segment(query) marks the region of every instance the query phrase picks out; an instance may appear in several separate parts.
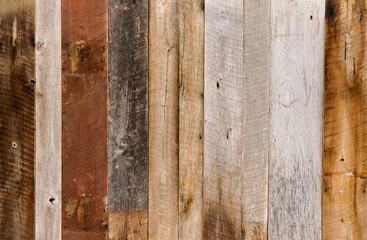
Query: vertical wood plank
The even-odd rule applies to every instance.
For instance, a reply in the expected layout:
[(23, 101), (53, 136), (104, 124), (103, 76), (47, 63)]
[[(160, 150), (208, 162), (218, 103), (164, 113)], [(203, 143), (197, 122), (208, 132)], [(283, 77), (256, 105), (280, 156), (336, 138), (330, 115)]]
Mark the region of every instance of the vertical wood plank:
[(36, 0), (36, 81), (37, 81), (35, 94), (36, 126), (36, 194), (35, 198), (36, 222), (36, 240), (61, 240), (61, 176), (62, 172), (61, 165), (61, 91), (61, 0)]
[(243, 228), (245, 231), (244, 239), (249, 240), (263, 240), (267, 239), (268, 188), (269, 133), (269, 116), (270, 100), (269, 96), (270, 80), (270, 41), (271, 37), (270, 18), (270, 0), (246, 0), (244, 3), (244, 74), (245, 78), (244, 97), (245, 98), (243, 110), (244, 116), (244, 163), (243, 210)]
[(348, 239), (359, 240), (367, 238), (367, 196), (366, 192), (367, 182), (366, 152), (367, 148), (366, 127), (367, 114), (366, 69), (366, 23), (367, 1), (363, 0), (342, 1), (326, 0), (325, 45), (325, 83), (324, 106), (323, 185), (323, 236), (325, 240), (341, 240)]
[(244, 85), (243, 76), (243, 0), (222, 1), (218, 0), (206, 0), (205, 5), (205, 64), (204, 117), (204, 192), (203, 200), (204, 228), (204, 239), (242, 239), (242, 190), (243, 180), (242, 176), (243, 158), (243, 127), (242, 123), (243, 89)]
[(71, 0), (62, 0), (62, 109), (63, 113), (62, 120), (62, 188), (63, 206), (62, 211), (63, 239), (107, 239), (107, 224), (108, 220), (107, 207), (107, 178), (108, 172), (107, 153), (107, 18), (108, 4), (107, 0), (90, 1), (86, 0), (75, 1)]
[(317, 0), (309, 1), (271, 1), (271, 23), (272, 33), (271, 52), (270, 137), (269, 186), (269, 207), (268, 240), (289, 239), (321, 239), (321, 202), (322, 136), (322, 116), (323, 74), (324, 2)]
[(0, 229), (0, 239), (12, 239), (16, 240), (27, 239), (34, 239), (34, 226), (35, 222), (34, 207), (34, 137), (35, 133), (34, 108), (34, 93), (35, 75), (34, 66), (35, 24), (34, 20), (35, 5), (34, 0), (28, 0), (14, 1), (0, 0), (0, 107)]
[(186, 240), (193, 239), (198, 240), (203, 239), (202, 208), (203, 183), (202, 179), (203, 173), (203, 147), (204, 93), (204, 0), (195, 1), (189, 0), (183, 0), (179, 2), (179, 27), (180, 25), (179, 51), (179, 154), (179, 239)]
[(168, 239), (178, 239), (178, 221), (179, 217), (178, 194), (178, 86), (178, 78), (179, 68), (178, 61), (179, 45), (178, 4), (178, 0), (150, 0), (149, 7), (149, 239), (153, 240)]
[(148, 0), (129, 1), (109, 0), (109, 72), (108, 95), (109, 99), (108, 124), (109, 172), (109, 197), (109, 239), (113, 240), (126, 239), (147, 239), (148, 207)]

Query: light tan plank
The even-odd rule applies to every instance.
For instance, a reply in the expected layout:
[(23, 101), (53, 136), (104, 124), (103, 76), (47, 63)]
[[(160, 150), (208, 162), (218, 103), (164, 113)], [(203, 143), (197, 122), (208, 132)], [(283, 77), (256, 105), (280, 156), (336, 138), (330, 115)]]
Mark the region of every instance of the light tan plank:
[(324, 12), (324, 1), (316, 0), (308, 1), (271, 1), (271, 22), (272, 34), (271, 51), (270, 134), (269, 189), (269, 211), (268, 240), (291, 239), (304, 239), (321, 240), (321, 194), (322, 154), (322, 126), (323, 80)]
[(36, 87), (35, 103), (36, 111), (36, 197), (36, 240), (61, 240), (61, 170), (61, 100), (61, 0), (36, 0), (36, 78), (37, 82)]
[(243, 89), (244, 85), (243, 74), (243, 0), (237, 0), (223, 1), (219, 0), (206, 0), (205, 5), (205, 64), (204, 117), (204, 191), (203, 201), (204, 227), (204, 239), (242, 239), (242, 190), (243, 180), (242, 176), (243, 142), (242, 108), (243, 104)]
[(180, 64), (179, 73), (180, 88), (179, 97), (179, 200), (179, 239), (186, 240), (199, 240), (203, 238), (202, 209), (202, 199), (203, 183), (202, 179), (203, 169), (203, 135), (204, 105), (204, 18), (204, 0), (193, 1), (191, 0), (184, 0), (179, 2), (180, 47), (179, 60)]
[(149, 226), (148, 231), (149, 239), (154, 240), (172, 239), (173, 240), (178, 238), (179, 201), (178, 196), (178, 88), (178, 54), (179, 50), (178, 5), (178, 0), (151, 0), (149, 4), (149, 72), (149, 186)]
[(269, 114), (270, 102), (269, 98), (270, 76), (270, 38), (271, 34), (270, 23), (270, 0), (246, 0), (244, 3), (244, 68), (245, 83), (244, 94), (245, 99), (244, 106), (244, 163), (243, 210), (243, 227), (245, 231), (244, 239), (249, 240), (267, 240), (268, 183), (268, 163), (269, 141)]

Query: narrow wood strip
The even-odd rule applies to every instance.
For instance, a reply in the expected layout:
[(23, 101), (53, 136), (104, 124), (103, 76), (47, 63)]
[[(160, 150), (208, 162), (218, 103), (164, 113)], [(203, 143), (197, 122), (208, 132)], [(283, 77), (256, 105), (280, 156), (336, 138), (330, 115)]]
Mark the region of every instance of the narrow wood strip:
[(149, 231), (149, 239), (153, 240), (168, 239), (174, 240), (178, 238), (179, 201), (178, 196), (178, 98), (178, 76), (179, 70), (178, 59), (179, 48), (178, 44), (179, 40), (178, 4), (178, 0), (151, 0), (149, 3)]
[(62, 0), (62, 79), (63, 83), (62, 94), (62, 109), (63, 113), (62, 122), (62, 189), (63, 205), (62, 211), (63, 239), (107, 239), (107, 224), (108, 220), (107, 207), (107, 177), (108, 173), (107, 158), (107, 21), (108, 0), (98, 0), (94, 1), (84, 0), (75, 1), (71, 0)]
[(366, 152), (367, 148), (367, 129), (366, 125), (367, 117), (367, 88), (365, 83), (366, 79), (366, 34), (367, 0), (340, 1), (327, 0), (325, 30), (325, 82), (324, 105), (324, 135), (323, 168), (323, 239), (328, 240), (339, 240), (349, 239), (358, 240), (367, 239), (367, 196), (366, 192), (367, 182)]
[(267, 239), (268, 188), (269, 122), (269, 116), (270, 100), (269, 96), (270, 80), (270, 41), (271, 37), (270, 18), (270, 0), (246, 0), (244, 3), (244, 72), (245, 79), (244, 90), (244, 139), (244, 162), (243, 211), (243, 228), (245, 231), (244, 239), (249, 240), (263, 240)]
[(0, 229), (0, 239), (11, 239), (15, 240), (34, 239), (35, 212), (34, 205), (34, 137), (35, 133), (34, 106), (35, 65), (34, 61), (35, 45), (35, 0), (10, 1), (0, 0), (0, 107)]
[(291, 239), (308, 239), (321, 240), (321, 205), (322, 133), (323, 62), (324, 30), (324, 2), (317, 0), (309, 1), (271, 1), (271, 21), (272, 35), (271, 50), (270, 137), (269, 186), (269, 207), (268, 240)]
[(203, 144), (204, 134), (203, 130), (204, 110), (204, 0), (195, 1), (189, 0), (184, 0), (179, 2), (179, 24), (180, 28), (179, 65), (179, 125), (179, 230), (179, 239), (186, 240), (193, 239), (198, 240), (203, 239), (202, 197), (203, 185)]
[(109, 227), (109, 239), (113, 240), (126, 239), (147, 239), (148, 205), (148, 0), (133, 1), (127, 0), (109, 0), (109, 76), (108, 91), (109, 103), (108, 119), (109, 181)]
[(204, 228), (204, 239), (242, 239), (242, 192), (243, 180), (242, 175), (243, 167), (243, 127), (242, 123), (243, 89), (244, 84), (243, 77), (243, 0), (222, 1), (218, 0), (206, 0), (205, 5), (205, 68), (204, 113), (204, 186), (203, 206)]
[(61, 109), (61, 0), (36, 0), (36, 93), (35, 97), (36, 117), (36, 193), (35, 200), (36, 204), (35, 208), (36, 212), (36, 240), (61, 240), (61, 210), (62, 206), (61, 195), (61, 176), (62, 172), (61, 145), (61, 118), (62, 114)]

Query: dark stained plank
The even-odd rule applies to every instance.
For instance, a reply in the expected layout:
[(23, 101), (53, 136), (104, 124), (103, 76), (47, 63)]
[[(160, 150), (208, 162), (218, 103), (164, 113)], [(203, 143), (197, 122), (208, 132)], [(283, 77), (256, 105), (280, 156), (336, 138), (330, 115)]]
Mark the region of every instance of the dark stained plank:
[(109, 220), (109, 236), (110, 240), (127, 239), (147, 239), (148, 197), (148, 0), (133, 1), (129, 0), (109, 0), (109, 55), (108, 112), (108, 155), (109, 159), (108, 190), (109, 194), (108, 198), (110, 215)]
[(34, 138), (35, 132), (34, 109), (34, 90), (35, 78), (34, 49), (35, 41), (34, 36), (35, 24), (34, 20), (35, 8), (34, 0), (9, 1), (5, 0), (0, 0), (0, 123), (0, 239), (27, 240), (34, 239), (34, 227), (35, 223), (34, 206)]
[(93, 1), (83, 0), (76, 1), (68, 0), (62, 0), (62, 109), (63, 113), (62, 120), (62, 192), (63, 202), (62, 213), (63, 239), (76, 239), (80, 240), (87, 239), (107, 239), (108, 218), (107, 207), (107, 177), (108, 173), (107, 144), (107, 18), (108, 0), (97, 0)]
[(367, 0), (326, 0), (325, 40), (324, 127), (323, 166), (323, 240), (342, 240), (349, 239), (358, 240), (367, 239), (367, 168), (366, 164), (367, 150), (367, 93), (366, 76), (367, 72), (366, 63)]

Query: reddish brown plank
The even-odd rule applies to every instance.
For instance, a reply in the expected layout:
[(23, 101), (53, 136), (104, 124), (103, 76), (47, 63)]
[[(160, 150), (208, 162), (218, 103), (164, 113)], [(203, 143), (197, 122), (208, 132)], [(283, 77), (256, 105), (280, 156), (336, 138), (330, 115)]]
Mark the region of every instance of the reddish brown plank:
[(108, 4), (107, 0), (88, 1), (84, 0), (77, 1), (67, 0), (62, 0), (62, 79), (63, 83), (62, 98), (63, 111), (62, 126), (63, 181), (62, 185), (63, 209), (62, 215), (63, 233), (63, 239), (76, 239), (80, 240), (87, 239), (107, 239), (107, 224), (108, 220), (107, 205), (107, 81), (107, 12)]
[(24, 240), (34, 239), (34, 144), (35, 125), (34, 118), (34, 86), (35, 82), (34, 59), (34, 11), (35, 7), (34, 0), (10, 1), (0, 0), (0, 239)]

